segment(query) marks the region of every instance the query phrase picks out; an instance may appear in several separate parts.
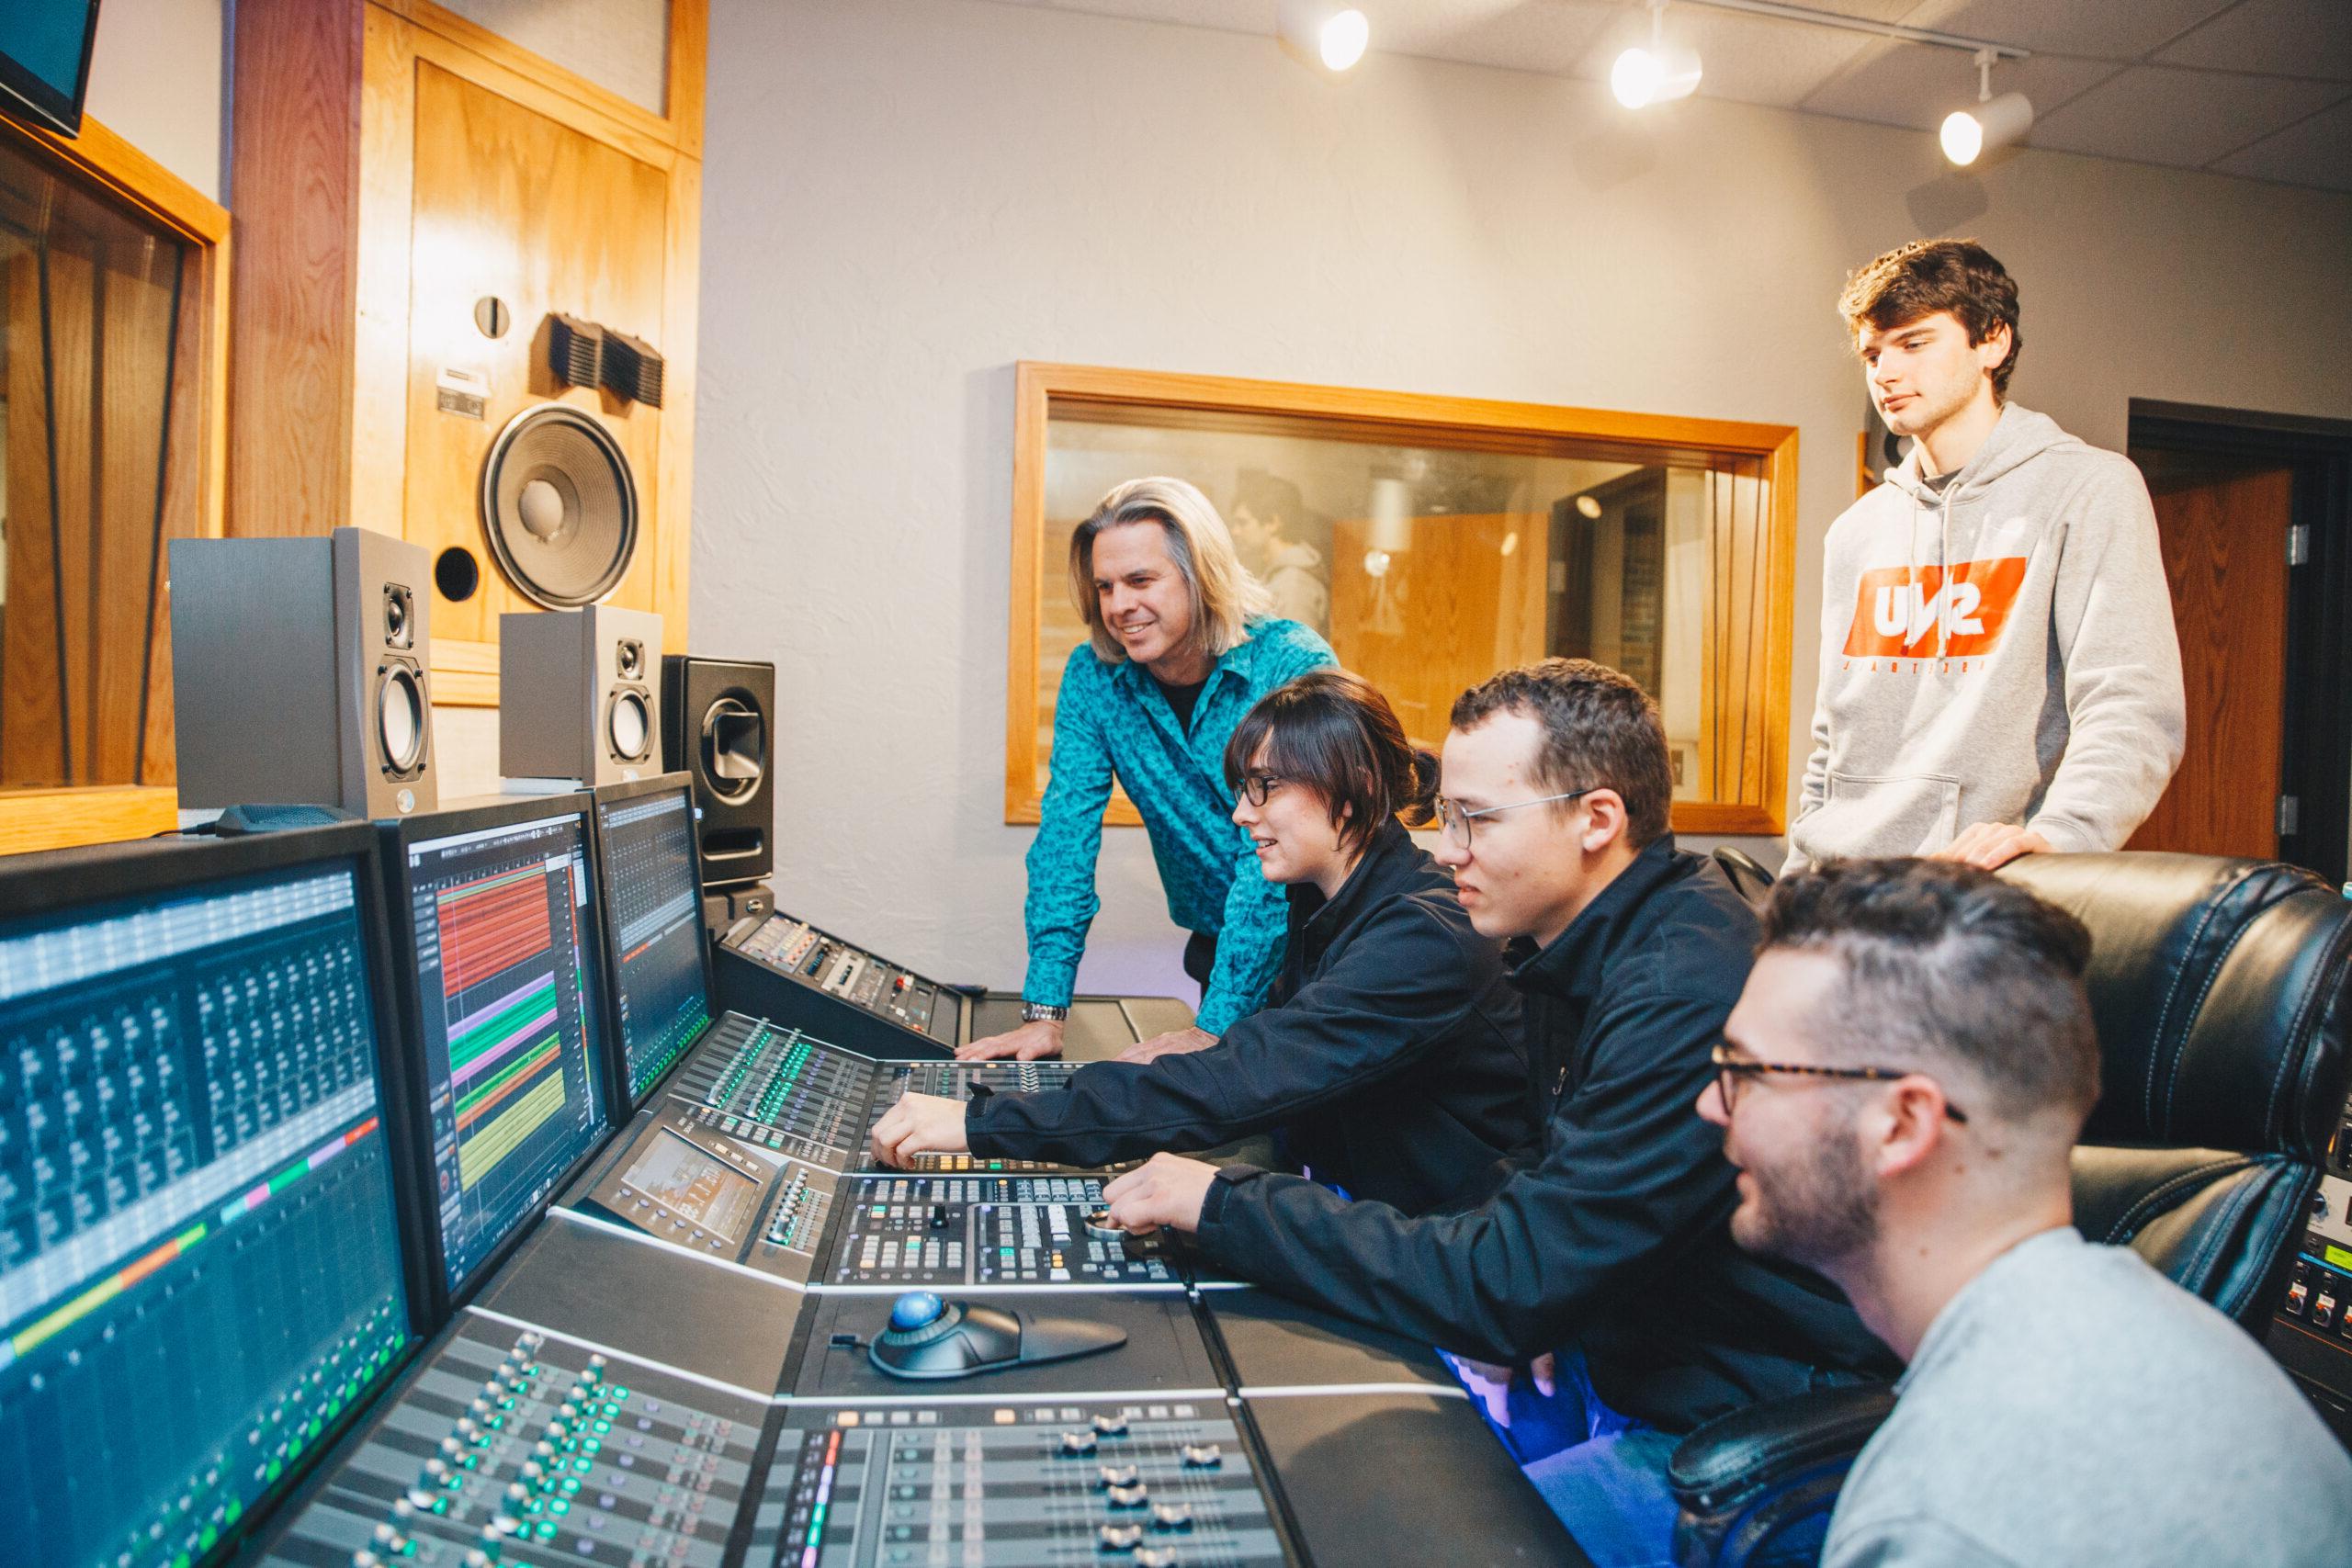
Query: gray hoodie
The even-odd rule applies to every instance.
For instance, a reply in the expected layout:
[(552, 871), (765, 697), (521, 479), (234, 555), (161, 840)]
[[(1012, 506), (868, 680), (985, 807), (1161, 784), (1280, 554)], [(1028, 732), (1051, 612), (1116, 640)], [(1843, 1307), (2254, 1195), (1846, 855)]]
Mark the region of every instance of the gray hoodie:
[(2123, 456), (2087, 446), (2042, 415), (2008, 404), (1979, 453), (1939, 491), (1923, 479), (1919, 446), (1833, 524), (1826, 540), (1817, 702), (1797, 818), (1790, 831), (1792, 866), (1838, 856), (1932, 853), (1975, 823), (2021, 823), (2064, 852), (2117, 849), (2153, 809), (2183, 754), (2185, 705), (2178, 649), (2153, 509), (2140, 471)]

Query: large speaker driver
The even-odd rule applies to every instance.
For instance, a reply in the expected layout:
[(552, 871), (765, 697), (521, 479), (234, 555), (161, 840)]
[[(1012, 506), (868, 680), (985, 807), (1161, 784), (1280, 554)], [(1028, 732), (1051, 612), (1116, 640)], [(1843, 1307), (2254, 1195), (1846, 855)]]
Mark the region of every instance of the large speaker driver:
[(483, 467), (480, 495), (481, 517), (493, 554), (514, 586), (531, 601), (552, 609), (593, 604), (617, 585), (630, 565), (639, 534), (639, 499), (627, 456), (614, 437), (595, 416), (563, 403), (548, 403), (524, 411), (506, 425), (492, 446)]

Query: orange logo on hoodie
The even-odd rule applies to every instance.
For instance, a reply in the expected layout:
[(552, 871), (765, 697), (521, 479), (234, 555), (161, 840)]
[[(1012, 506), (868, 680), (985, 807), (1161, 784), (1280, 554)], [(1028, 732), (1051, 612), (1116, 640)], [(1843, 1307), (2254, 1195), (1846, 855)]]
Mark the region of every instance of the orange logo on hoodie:
[(1860, 577), (1854, 616), (1843, 651), (1848, 658), (1973, 658), (1989, 654), (1996, 644), (2026, 573), (2028, 557), (2018, 556), (1959, 563), (1947, 577), (1939, 566), (1880, 568), (1865, 571)]

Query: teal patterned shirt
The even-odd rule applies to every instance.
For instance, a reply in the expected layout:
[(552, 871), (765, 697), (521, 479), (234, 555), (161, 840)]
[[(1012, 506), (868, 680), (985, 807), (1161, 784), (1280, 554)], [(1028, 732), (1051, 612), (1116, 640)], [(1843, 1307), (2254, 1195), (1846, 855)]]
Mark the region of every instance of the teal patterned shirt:
[(1198, 1027), (1216, 1035), (1260, 1007), (1281, 966), (1286, 937), (1286, 900), (1283, 890), (1265, 882), (1246, 834), (1230, 820), (1235, 799), (1223, 776), (1223, 750), (1243, 716), (1265, 694), (1299, 674), (1337, 662), (1323, 638), (1298, 622), (1272, 618), (1251, 623), (1247, 639), (1217, 660), (1196, 701), (1189, 735), (1148, 672), (1127, 660), (1107, 664), (1084, 642), (1069, 658), (1057, 697), (1049, 783), (1043, 799), (1041, 826), (1026, 859), (1028, 964), (1023, 995), (1035, 1003), (1064, 1006), (1070, 1000), (1088, 929), (1100, 906), (1094, 885), (1102, 815), (1115, 777), (1142, 817), (1174, 921), (1182, 928), (1218, 936), (1216, 964), (1197, 1015)]

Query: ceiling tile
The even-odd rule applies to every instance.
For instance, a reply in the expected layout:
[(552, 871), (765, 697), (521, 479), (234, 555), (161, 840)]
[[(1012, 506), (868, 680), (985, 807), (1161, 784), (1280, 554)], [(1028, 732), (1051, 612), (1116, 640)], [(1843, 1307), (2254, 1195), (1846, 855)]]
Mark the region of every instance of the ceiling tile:
[(2234, 4), (2236, 0), (1922, 0), (1900, 18), (1909, 25), (2015, 45), (2032, 51), (2115, 61), (2136, 61)]
[(2341, 95), (2342, 89), (2330, 84), (2145, 66), (2130, 68), (2038, 120), (2029, 137), (2034, 147), (2198, 168), (2309, 115)]
[(2238, 5), (2164, 51), (2157, 58), (2163, 62), (2352, 82), (2352, 5), (2344, 0), (2244, 0)]
[[(1852, 65), (1804, 98), (1799, 107), (1814, 112), (1933, 131), (1948, 114), (1977, 100), (1977, 73), (1968, 55), (1953, 50), (1908, 44), (1871, 44)], [(2021, 91), (2041, 110), (2063, 104), (2115, 74), (2120, 68), (2108, 62), (2052, 54), (2037, 54), (2026, 60), (2003, 63), (1993, 73), (1994, 92)]]
[(2216, 171), (2352, 193), (2352, 97), (2211, 165)]

